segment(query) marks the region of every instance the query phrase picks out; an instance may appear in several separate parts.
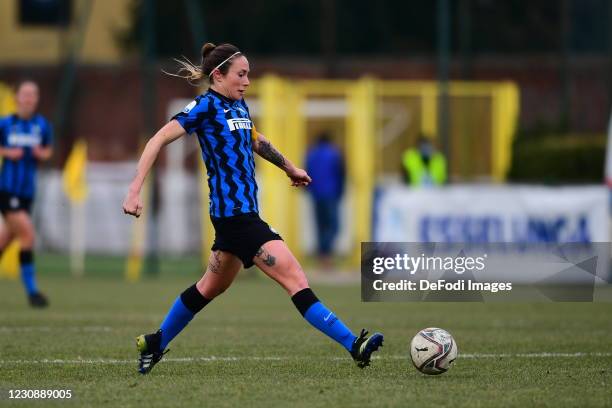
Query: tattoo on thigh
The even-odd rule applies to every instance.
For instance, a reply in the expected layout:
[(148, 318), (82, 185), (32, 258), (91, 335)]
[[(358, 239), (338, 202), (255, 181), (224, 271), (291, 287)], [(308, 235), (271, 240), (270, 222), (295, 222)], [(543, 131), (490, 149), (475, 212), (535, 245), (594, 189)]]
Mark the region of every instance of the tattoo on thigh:
[(213, 251), (213, 257), (212, 261), (209, 265), (209, 269), (212, 273), (216, 274), (220, 274), (221, 272), (221, 266), (220, 253), (219, 251), (215, 251), (214, 253)]
[(256, 253), (256, 257), (258, 257), (262, 259), (265, 265), (270, 266), (274, 266), (276, 261), (276, 258), (271, 254), (266, 251), (261, 246)]

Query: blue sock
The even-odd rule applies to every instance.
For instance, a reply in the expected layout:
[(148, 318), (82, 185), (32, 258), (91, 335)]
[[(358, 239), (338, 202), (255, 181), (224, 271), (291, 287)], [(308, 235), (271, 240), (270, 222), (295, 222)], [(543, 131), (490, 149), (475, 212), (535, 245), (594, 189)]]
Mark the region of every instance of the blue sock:
[(20, 259), (21, 273), (21, 279), (28, 295), (32, 295), (39, 292), (36, 281), (35, 273), (35, 269), (33, 261), (33, 255), (31, 250), (22, 250), (19, 255)]
[(179, 295), (175, 301), (160, 327), (162, 331), (161, 350), (165, 350), (168, 344), (179, 332), (183, 330), (192, 319), (194, 315), (183, 303)]
[(177, 298), (161, 325), (162, 336), (160, 348), (163, 351), (174, 337), (176, 337), (187, 325), (192, 319), (210, 300), (203, 297), (199, 292), (195, 284), (187, 289)]
[(305, 319), (312, 325), (325, 334), (330, 337), (343, 346), (346, 350), (350, 352), (356, 337), (344, 323), (323, 304), (316, 297), (310, 288), (306, 288), (292, 296), (292, 300)]

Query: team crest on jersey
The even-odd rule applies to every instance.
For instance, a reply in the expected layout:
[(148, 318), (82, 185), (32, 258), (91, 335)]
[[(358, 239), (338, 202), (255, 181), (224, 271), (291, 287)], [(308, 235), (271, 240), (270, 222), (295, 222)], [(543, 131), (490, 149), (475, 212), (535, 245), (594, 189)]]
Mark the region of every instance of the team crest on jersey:
[(252, 123), (250, 119), (246, 118), (232, 118), (234, 119), (229, 119), (227, 120), (228, 126), (230, 131), (233, 131), (237, 129), (252, 129)]

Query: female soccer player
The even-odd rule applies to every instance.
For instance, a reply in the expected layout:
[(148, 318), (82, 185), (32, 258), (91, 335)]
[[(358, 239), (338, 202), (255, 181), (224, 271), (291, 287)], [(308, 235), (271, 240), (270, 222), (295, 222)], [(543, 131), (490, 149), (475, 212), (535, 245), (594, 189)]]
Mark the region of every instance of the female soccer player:
[(184, 291), (175, 301), (157, 332), (137, 337), (137, 346), (140, 353), (139, 372), (146, 375), (162, 358), (169, 343), (201, 309), (230, 286), (242, 265), (247, 268), (254, 264), (286, 290), (298, 310), (308, 322), (343, 346), (361, 368), (369, 365), (371, 354), (382, 345), (383, 335), (378, 332), (368, 338), (365, 329), (356, 337), (344, 323), (318, 299), (310, 288), (302, 268), (279, 235), (259, 217), (255, 176), (254, 152), (283, 170), (295, 187), (308, 185), (312, 180), (305, 171), (296, 167), (272, 146), (262, 134), (257, 132), (251, 121), (248, 108), (243, 98), (249, 85), (249, 63), (244, 54), (231, 44), (214, 45), (209, 42), (202, 47), (202, 64), (198, 67), (184, 61), (181, 71), (188, 73), (184, 77), (191, 81), (206, 78), (211, 85), (208, 91), (197, 97), (149, 140), (138, 163), (137, 172), (122, 206), (125, 213), (138, 217), (142, 212), (141, 187), (157, 156), (161, 147), (186, 134), (196, 133), (207, 170), (210, 193), (210, 215), (215, 231), (215, 239), (206, 272), (198, 282)]
[(0, 252), (15, 238), (19, 240), (20, 248), (21, 276), (31, 307), (46, 307), (48, 302), (45, 296), (38, 290), (33, 259), (33, 249), (35, 233), (30, 216), (30, 211), (35, 192), (36, 171), (38, 162), (48, 160), (52, 154), (52, 132), (51, 127), (45, 118), (36, 112), (39, 100), (39, 90), (36, 83), (30, 80), (19, 83), (16, 94), (17, 112), (0, 120), (0, 155), (3, 159), (0, 174), (0, 210), (6, 223), (0, 228)]

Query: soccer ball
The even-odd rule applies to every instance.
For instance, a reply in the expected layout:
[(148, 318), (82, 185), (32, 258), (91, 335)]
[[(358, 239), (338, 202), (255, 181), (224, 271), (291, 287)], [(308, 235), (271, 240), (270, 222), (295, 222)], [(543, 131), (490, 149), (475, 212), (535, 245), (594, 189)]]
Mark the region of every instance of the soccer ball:
[(411, 342), (410, 349), (410, 353), (413, 364), (420, 372), (430, 375), (437, 375), (446, 372), (457, 356), (458, 350), (456, 343), (451, 334), (444, 330), (439, 328), (427, 328), (418, 332)]

